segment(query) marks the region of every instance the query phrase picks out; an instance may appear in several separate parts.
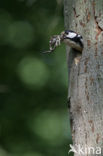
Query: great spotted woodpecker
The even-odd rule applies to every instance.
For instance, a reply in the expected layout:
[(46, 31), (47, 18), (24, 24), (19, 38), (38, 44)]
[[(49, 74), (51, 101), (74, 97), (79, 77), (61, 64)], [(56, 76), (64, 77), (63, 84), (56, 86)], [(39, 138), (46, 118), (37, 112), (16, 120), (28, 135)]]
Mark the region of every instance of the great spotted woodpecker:
[(65, 30), (67, 31), (63, 31), (60, 35), (56, 35), (52, 36), (49, 42), (49, 47), (50, 45), (49, 49), (51, 50), (43, 52), (45, 53), (54, 51), (56, 47), (60, 45), (62, 41), (63, 42), (67, 44), (65, 45), (68, 45), (72, 48), (78, 51), (82, 52), (83, 48), (83, 40), (82, 36), (75, 32), (70, 30)]
[(82, 52), (83, 48), (83, 37), (75, 32), (70, 30), (66, 30), (64, 33), (63, 37), (63, 41), (72, 48)]

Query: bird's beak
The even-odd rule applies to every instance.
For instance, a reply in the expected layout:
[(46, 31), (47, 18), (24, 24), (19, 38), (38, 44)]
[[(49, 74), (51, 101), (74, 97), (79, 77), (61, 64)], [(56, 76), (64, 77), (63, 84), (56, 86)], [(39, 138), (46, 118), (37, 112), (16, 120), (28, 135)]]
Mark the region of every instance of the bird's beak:
[(61, 31), (61, 35), (60, 33), (61, 36), (62, 41), (63, 40), (67, 38), (64, 30), (62, 33)]

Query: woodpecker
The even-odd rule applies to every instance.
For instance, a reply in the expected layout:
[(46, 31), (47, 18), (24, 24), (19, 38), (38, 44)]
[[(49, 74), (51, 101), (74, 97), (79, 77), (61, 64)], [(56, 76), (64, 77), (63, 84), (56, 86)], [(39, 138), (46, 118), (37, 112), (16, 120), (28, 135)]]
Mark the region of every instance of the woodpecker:
[(83, 48), (83, 37), (79, 34), (71, 30), (67, 30), (62, 33), (63, 35), (63, 41), (72, 48), (77, 50), (78, 51), (82, 52)]
[(83, 48), (83, 37), (79, 34), (71, 30), (67, 30), (63, 31), (60, 35), (56, 35), (52, 36), (49, 42), (49, 50), (42, 53), (48, 53), (49, 51), (49, 53), (54, 51), (56, 47), (60, 45), (62, 41), (63, 42), (67, 44), (65, 45), (68, 45), (72, 48), (78, 51), (82, 52)]

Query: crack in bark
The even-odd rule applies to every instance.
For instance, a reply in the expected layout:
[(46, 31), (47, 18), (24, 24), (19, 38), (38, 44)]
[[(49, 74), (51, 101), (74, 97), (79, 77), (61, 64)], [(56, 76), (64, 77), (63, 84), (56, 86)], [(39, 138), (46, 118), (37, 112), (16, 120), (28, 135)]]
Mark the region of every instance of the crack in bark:
[(96, 25), (96, 29), (97, 33), (95, 37), (96, 41), (95, 46), (96, 47), (95, 56), (97, 56), (97, 49), (98, 51), (97, 47), (98, 43), (98, 38), (101, 33), (103, 30), (99, 25), (97, 19), (97, 17), (95, 13), (95, 1), (93, 1), (92, 4), (93, 8), (94, 20)]
[(87, 73), (87, 67), (88, 69), (87, 65), (89, 60), (90, 59), (86, 58), (84, 64), (85, 65), (84, 69), (84, 73)]
[(81, 15), (77, 15), (76, 10), (74, 6), (72, 6), (75, 17), (77, 18)]
[(94, 1), (92, 2), (93, 10), (94, 18), (96, 26), (97, 33), (95, 38), (98, 42), (98, 38), (99, 36), (103, 30), (99, 25), (97, 20), (97, 16), (95, 14), (95, 2)]
[(97, 133), (96, 143), (98, 144), (101, 137), (100, 138), (100, 134)]
[(97, 31), (96, 39), (97, 41), (99, 36), (103, 30), (102, 29), (99, 25), (97, 21), (96, 16), (95, 18), (96, 27)]
[(89, 122), (92, 132), (94, 133), (94, 124), (92, 120), (87, 121)]
[(87, 40), (87, 44), (89, 48), (91, 45), (91, 40)]
[(86, 77), (85, 86), (85, 94), (88, 102), (89, 102), (89, 98), (88, 85), (88, 79)]
[(80, 24), (83, 28), (84, 27), (87, 25), (81, 21), (80, 20)]
[(91, 14), (91, 13), (87, 7), (86, 12), (87, 17), (86, 15), (87, 24), (90, 20)]
[(71, 98), (70, 96), (68, 100), (67, 100), (69, 111), (70, 123), (71, 130), (72, 134), (71, 132), (72, 136), (72, 140), (74, 140), (74, 138), (75, 130), (73, 121), (74, 121), (73, 115), (71, 109)]

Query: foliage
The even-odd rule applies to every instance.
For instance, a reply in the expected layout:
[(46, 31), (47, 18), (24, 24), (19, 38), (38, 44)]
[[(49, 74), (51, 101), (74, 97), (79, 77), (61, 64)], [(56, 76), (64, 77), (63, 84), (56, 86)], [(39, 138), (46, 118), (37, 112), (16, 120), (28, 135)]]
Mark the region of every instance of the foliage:
[(55, 34), (59, 34), (64, 28), (63, 11), (63, 5), (61, 0), (54, 0), (50, 1), (46, 0), (5, 0), (0, 2), (0, 73), (0, 100), (1, 98), (0, 107), (0, 156), (54, 156), (58, 155), (60, 156), (67, 155), (69, 146), (69, 139), (71, 140), (69, 124), (69, 118), (68, 116), (66, 99), (67, 97), (67, 68), (66, 61), (65, 46), (63, 45), (59, 48), (56, 49), (54, 53), (50, 54), (42, 54), (43, 51), (48, 50), (48, 45), (49, 37)]

